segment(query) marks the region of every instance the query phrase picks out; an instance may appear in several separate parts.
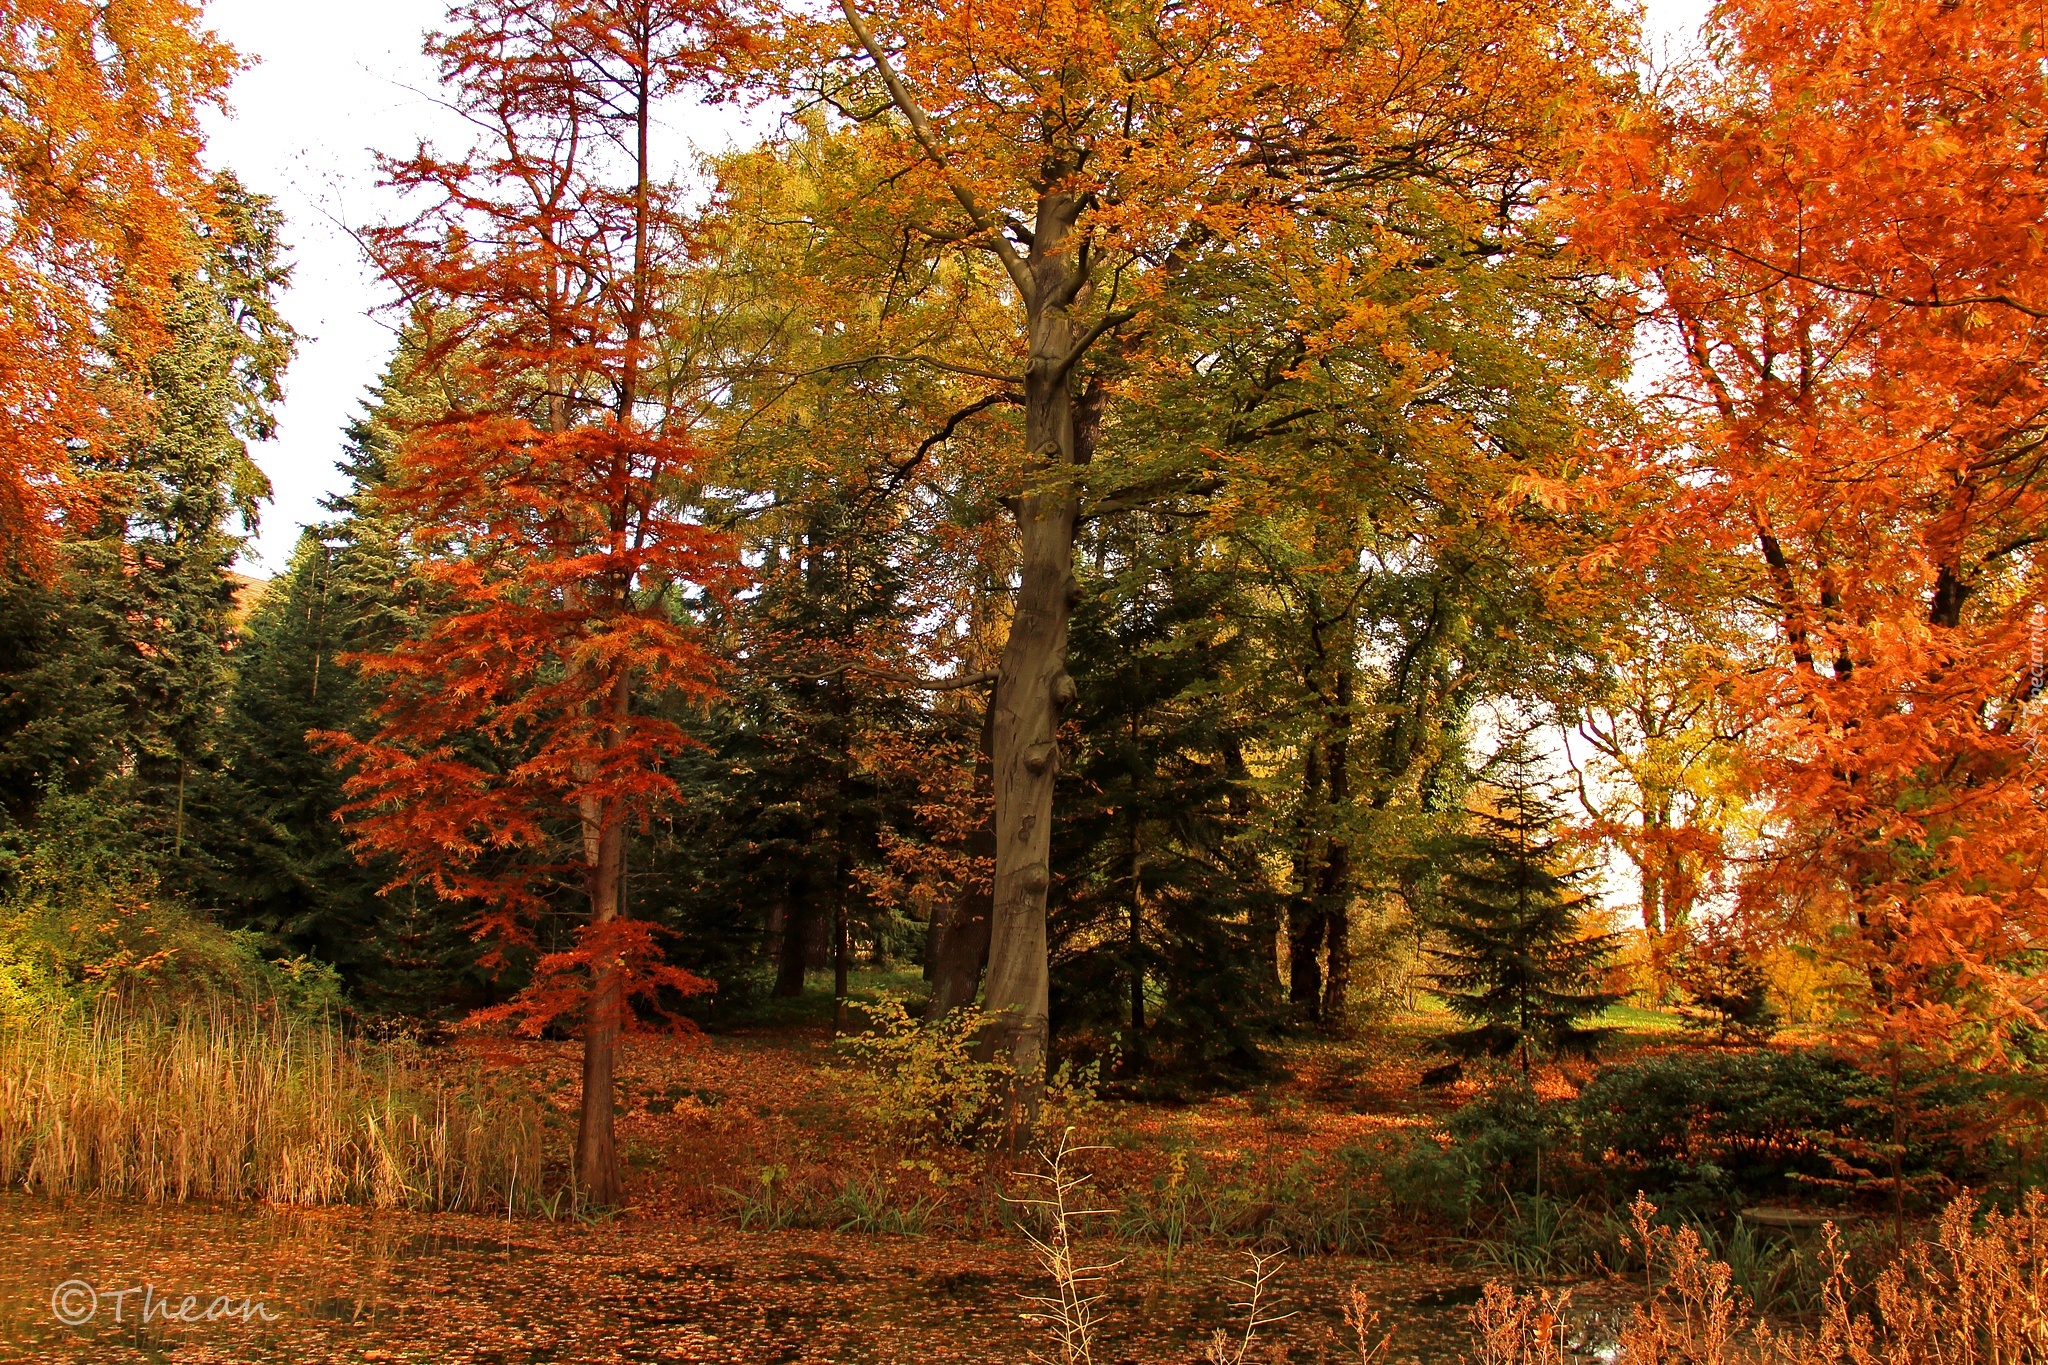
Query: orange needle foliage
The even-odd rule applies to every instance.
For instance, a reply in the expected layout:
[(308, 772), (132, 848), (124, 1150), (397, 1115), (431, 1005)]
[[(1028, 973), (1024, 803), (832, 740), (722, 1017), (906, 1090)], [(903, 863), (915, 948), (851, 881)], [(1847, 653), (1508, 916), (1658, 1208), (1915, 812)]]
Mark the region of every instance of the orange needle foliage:
[(0, 468), (0, 537), (13, 564), (30, 573), (45, 573), (59, 526), (90, 491), (75, 477), (67, 440), (112, 449), (138, 413), (122, 411), (109, 378), (136, 374), (163, 337), (161, 315), (174, 275), (191, 262), (198, 218), (209, 210), (208, 178), (199, 163), (201, 108), (221, 105), (238, 58), (200, 25), (200, 6), (177, 0), (8, 0), (0, 28), (0, 205), (4, 205), (5, 249), (0, 254)]
[(2034, 1019), (2040, 950), (2048, 940), (2048, 816), (2037, 700), (2048, 680), (2043, 551), (2048, 545), (2048, 266), (2040, 231), (2048, 217), (2042, 5), (1980, 0), (1890, 3), (1730, 0), (1716, 11), (1713, 58), (1675, 87), (1676, 100), (1605, 137), (1587, 165), (1592, 203), (1581, 238), (1621, 262), (1644, 262), (1645, 296), (1669, 344), (1671, 439), (1629, 475), (1646, 498), (1624, 548), (1633, 560), (1690, 563), (1734, 583), (1733, 602), (1750, 617), (1761, 652), (1737, 678), (1758, 783), (1775, 805), (1769, 856), (1747, 883), (1751, 907), (1776, 906), (1817, 921), (1855, 972), (1873, 1033), (1892, 1042), (1996, 1042), (2000, 1026)]
[(628, 998), (709, 991), (711, 983), (665, 964), (651, 926), (621, 906), (625, 829), (678, 794), (665, 763), (691, 740), (648, 701), (702, 699), (714, 691), (714, 664), (691, 618), (693, 600), (733, 585), (738, 571), (728, 539), (703, 527), (688, 502), (699, 452), (669, 425), (651, 374), (682, 223), (672, 190), (652, 182), (649, 143), (655, 101), (702, 74), (717, 13), (690, 0), (631, 0), (607, 6), (487, 0), (452, 12), (456, 29), (431, 45), (464, 113), (488, 135), (470, 158), (446, 161), (427, 150), (387, 166), (392, 183), (429, 201), (417, 219), (368, 234), (378, 264), (415, 308), (417, 386), (446, 395), (445, 407), (406, 430), (383, 505), (412, 526), (441, 610), (417, 638), (356, 664), (385, 689), (370, 738), (323, 737), (346, 763), (358, 849), (395, 858), (405, 877), (479, 909), (475, 931), (495, 944), (491, 962), (534, 944), (533, 923), (562, 886), (581, 886), (589, 912), (573, 946), (540, 957), (531, 986), (494, 1016), (519, 1018), (528, 1032), (580, 1010), (586, 1047), (578, 1183), (600, 1205), (618, 1200), (611, 1130), (613, 1057)]

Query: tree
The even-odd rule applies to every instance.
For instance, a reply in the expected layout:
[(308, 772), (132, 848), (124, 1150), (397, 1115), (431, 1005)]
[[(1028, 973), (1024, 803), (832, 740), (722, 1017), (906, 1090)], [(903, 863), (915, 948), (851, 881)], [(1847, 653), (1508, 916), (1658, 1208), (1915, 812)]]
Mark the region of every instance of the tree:
[(1022, 418), (995, 487), (1015, 519), (1017, 593), (996, 679), (991, 737), (995, 862), (986, 1002), (998, 1025), (989, 1043), (1009, 1053), (1026, 1085), (1041, 1070), (1048, 1000), (1045, 911), (1060, 727), (1077, 693), (1065, 665), (1077, 529), (1089, 518), (1214, 485), (1203, 451), (1163, 448), (1115, 469), (1095, 461), (1119, 394), (1141, 389), (1144, 329), (1179, 274), (1203, 255), (1258, 250), (1262, 232), (1313, 231), (1309, 204), (1375, 184), (1518, 184), (1526, 143), (1548, 135), (1547, 113), (1590, 82), (1610, 28), (1603, 11), (1515, 6), (1340, 6), (1093, 3), (1043, 14), (1005, 4), (893, 0), (868, 12), (847, 2), (844, 31), (795, 24), (799, 90), (856, 121), (893, 167), (886, 201), (901, 227), (904, 257), (951, 259), (953, 287), (1002, 324), (947, 334), (880, 333), (871, 359), (976, 379), (986, 386), (947, 425), (1014, 403)]
[(1096, 528), (1093, 562), (1080, 571), (1084, 593), (1073, 620), (1071, 666), (1079, 690), (1070, 714), (1072, 759), (1055, 810), (1056, 876), (1049, 907), (1053, 1021), (1058, 1036), (1116, 1052), (1118, 1070), (1133, 1077), (1158, 1068), (1210, 1076), (1219, 1065), (1247, 1070), (1259, 1063), (1258, 1038), (1280, 1022), (1270, 934), (1260, 934), (1278, 897), (1261, 862), (1261, 831), (1246, 754), (1265, 747), (1266, 725), (1243, 690), (1258, 675), (1245, 665), (1255, 639), (1243, 622), (1249, 612), (1226, 552), (1173, 527), (1138, 517)]
[(146, 424), (128, 431), (121, 445), (80, 454), (75, 462), (96, 484), (91, 511), (75, 506), (54, 556), (52, 582), (15, 577), (9, 597), (29, 618), (8, 690), (16, 704), (3, 751), (19, 782), (18, 816), (52, 782), (77, 790), (101, 783), (108, 799), (123, 802), (133, 834), (156, 846), (162, 872), (182, 891), (203, 875), (203, 838), (190, 838), (193, 811), (220, 766), (220, 725), (235, 631), (232, 571), (270, 488), (247, 447), (273, 434), (272, 413), (297, 337), (276, 311), (275, 298), (288, 279), (275, 206), (225, 174), (213, 183), (213, 216), (191, 223), (194, 242), (188, 268), (172, 279), (164, 314), (151, 324), (162, 336), (128, 385), (149, 404)]
[(1730, 613), (1755, 602), (1767, 616), (1769, 649), (1729, 695), (1771, 836), (1742, 883), (1744, 909), (1757, 921), (1813, 934), (1864, 983), (1855, 1010), (1880, 1048), (1999, 1049), (2013, 1030), (2037, 1028), (2039, 946), (2048, 932), (2048, 796), (2038, 753), (2048, 533), (2048, 470), (2040, 458), (2048, 400), (2048, 260), (2035, 243), (2048, 199), (2037, 134), (2048, 108), (2036, 19), (2019, 7), (1987, 2), (1827, 3), (1791, 9), (1757, 0), (1720, 5), (1711, 56), (1598, 140), (1587, 161), (1582, 243), (1644, 282), (1645, 341), (1663, 348), (1663, 437), (1618, 458), (1608, 490), (1628, 519), (1611, 560), (1698, 587), (1690, 610)]
[(1470, 1027), (1447, 1036), (1443, 1044), (1459, 1057), (1516, 1055), (1524, 1074), (1530, 1069), (1532, 1043), (1557, 1051), (1589, 1049), (1599, 1032), (1578, 1027), (1579, 1020), (1598, 1013), (1620, 997), (1599, 987), (1597, 974), (1616, 944), (1613, 934), (1588, 934), (1583, 925), (1595, 901), (1583, 888), (1591, 869), (1574, 865), (1556, 829), (1561, 815), (1536, 770), (1532, 754), (1519, 740), (1498, 751), (1482, 776), (1479, 793), (1484, 804), (1470, 813), (1468, 830), (1445, 840), (1439, 855), (1436, 973), (1434, 990)]
[(620, 911), (626, 830), (678, 795), (667, 762), (692, 742), (684, 728), (648, 702), (714, 695), (714, 661), (692, 620), (699, 600), (740, 581), (730, 545), (692, 510), (698, 450), (662, 409), (650, 380), (660, 338), (687, 332), (665, 286), (688, 234), (676, 186), (656, 182), (650, 141), (659, 102), (701, 76), (730, 35), (716, 9), (686, 0), (633, 0), (597, 6), (538, 0), (484, 0), (452, 11), (453, 29), (429, 42), (458, 107), (484, 134), (472, 155), (451, 161), (427, 150), (385, 164), (390, 182), (429, 201), (416, 218), (367, 234), (377, 264), (415, 309), (421, 375), (451, 395), (446, 409), (405, 426), (378, 506), (406, 524), (440, 611), (418, 636), (353, 661), (381, 691), (372, 735), (324, 737), (343, 763), (359, 851), (394, 859), (404, 876), (476, 909), (475, 930), (494, 944), (487, 966), (533, 944), (533, 922), (559, 890), (579, 889), (588, 911), (573, 945), (540, 957), (529, 987), (498, 1013), (535, 1031), (563, 1015), (580, 1016), (584, 1053), (576, 1180), (587, 1199), (610, 1206), (621, 1196), (613, 1131), (613, 1066), (629, 1002), (705, 992), (711, 983), (665, 963), (650, 922)]
[[(1698, 903), (1722, 889), (1742, 809), (1736, 765), (1738, 753), (1727, 702), (1728, 676), (1743, 656), (1741, 617), (1676, 608), (1653, 600), (1627, 603), (1600, 631), (1600, 665), (1592, 694), (1575, 700), (1576, 724), (1564, 734), (1564, 747), (1591, 835), (1620, 850), (1637, 870), (1641, 920), (1655, 955), (1663, 956), (1667, 935), (1682, 937)], [(1576, 746), (1591, 751), (1583, 767)]]
[(193, 225), (212, 216), (211, 185), (200, 163), (202, 111), (221, 107), (239, 57), (200, 26), (200, 8), (183, 0), (28, 0), (11, 6), (0, 40), (0, 197), (7, 244), (0, 261), (0, 406), (10, 415), (0, 434), (0, 530), (9, 569), (47, 578), (59, 528), (74, 513), (90, 516), (92, 485), (72, 463), (75, 450), (90, 447), (109, 454), (134, 442), (148, 420), (148, 403), (131, 389), (167, 336), (177, 280), (199, 255)]
[(433, 608), (415, 571), (404, 524), (378, 504), (399, 429), (442, 407), (434, 393), (407, 390), (417, 355), (416, 338), (408, 337), (347, 431), (340, 467), (347, 489), (324, 505), (333, 519), (303, 532), (286, 571), (270, 582), (241, 628), (220, 744), (226, 766), (211, 800), (234, 818), (213, 820), (201, 893), (235, 926), (257, 929), (284, 952), (310, 955), (337, 968), (357, 1009), (434, 1016), (483, 1004), (474, 943), (437, 899), (410, 886), (383, 894), (398, 869), (387, 859), (358, 862), (337, 814), (347, 802), (342, 775), (308, 736), (341, 730), (363, 739), (371, 733), (375, 692), (346, 660), (356, 654), (388, 650), (420, 630)]

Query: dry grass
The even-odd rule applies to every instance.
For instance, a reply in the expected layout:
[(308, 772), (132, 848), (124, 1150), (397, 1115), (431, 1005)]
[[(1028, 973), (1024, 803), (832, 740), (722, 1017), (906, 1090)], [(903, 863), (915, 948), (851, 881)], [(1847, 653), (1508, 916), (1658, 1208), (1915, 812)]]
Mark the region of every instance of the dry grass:
[(422, 1210), (506, 1211), (555, 1208), (544, 1195), (543, 1126), (540, 1108), (522, 1094), (490, 1087), (479, 1076), (439, 1077), (397, 1048), (376, 1048), (348, 1039), (330, 1025), (226, 1008), (169, 1018), (109, 1010), (92, 1017), (56, 1016), (0, 1029), (0, 1184), (46, 1195), (131, 1198), (154, 1202), (252, 1199), (296, 1205), (354, 1204)]
[[(1643, 1295), (1620, 1334), (1611, 1365), (2037, 1365), (2048, 1360), (2048, 1199), (2036, 1192), (2019, 1213), (1979, 1215), (1973, 1200), (1959, 1198), (1946, 1209), (1932, 1238), (1908, 1248), (1869, 1288), (1875, 1313), (1857, 1311), (1859, 1296), (1829, 1227), (1826, 1250), (1830, 1272), (1818, 1327), (1780, 1333), (1761, 1323), (1732, 1280), (1728, 1266), (1709, 1257), (1694, 1230), (1656, 1227), (1653, 1207), (1640, 1198), (1633, 1210), (1635, 1238), (1649, 1265)], [(1493, 1285), (1474, 1311), (1476, 1358), (1483, 1365), (1565, 1365), (1579, 1354), (1565, 1310), (1569, 1298)]]

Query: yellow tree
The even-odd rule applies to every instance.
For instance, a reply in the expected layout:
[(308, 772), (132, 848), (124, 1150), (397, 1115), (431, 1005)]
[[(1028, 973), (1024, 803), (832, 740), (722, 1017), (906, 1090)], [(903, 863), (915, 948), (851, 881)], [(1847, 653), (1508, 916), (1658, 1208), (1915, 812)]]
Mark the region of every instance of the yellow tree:
[(888, 171), (870, 201), (895, 219), (905, 259), (950, 259), (959, 286), (1006, 323), (931, 336), (871, 358), (974, 381), (959, 415), (998, 413), (1014, 420), (999, 490), (1015, 526), (1014, 602), (991, 703), (995, 863), (986, 1003), (1000, 1022), (992, 1040), (1028, 1078), (1043, 1062), (1048, 994), (1045, 919), (1052, 803), (1063, 711), (1076, 691), (1065, 665), (1077, 529), (1089, 518), (1215, 485), (1214, 461), (1198, 448), (1103, 469), (1094, 462), (1105, 424), (1147, 385), (1147, 341), (1158, 336), (1157, 306), (1187, 269), (1209, 256), (1258, 250), (1262, 235), (1307, 223), (1348, 193), (1488, 182), (1594, 87), (1614, 29), (1611, 11), (1599, 4), (1267, 3), (1083, 0), (1020, 4), (978, 0), (845, 0), (835, 18), (788, 22), (788, 85), (860, 127)]

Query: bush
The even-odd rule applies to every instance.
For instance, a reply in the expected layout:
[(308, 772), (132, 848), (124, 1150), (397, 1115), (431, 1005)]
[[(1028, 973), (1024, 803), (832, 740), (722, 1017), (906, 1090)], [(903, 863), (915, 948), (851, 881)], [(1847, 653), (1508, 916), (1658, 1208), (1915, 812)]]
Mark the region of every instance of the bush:
[(4, 852), (8, 887), (0, 899), (0, 1022), (143, 1000), (154, 1010), (188, 1008), (211, 1001), (275, 1001), (308, 1018), (335, 1012), (344, 1006), (339, 977), (331, 967), (308, 958), (268, 961), (260, 934), (223, 929), (167, 893), (115, 828), (120, 808), (100, 809), (91, 796), (46, 797), (41, 827)]
[(1517, 1198), (1579, 1194), (1587, 1183), (1578, 1159), (1580, 1147), (1576, 1112), (1569, 1103), (1544, 1102), (1520, 1074), (1504, 1074), (1448, 1118), (1443, 1134), (1418, 1140), (1388, 1171), (1389, 1188), (1400, 1203), (1459, 1230), (1473, 1230), (1510, 1211)]
[[(1605, 1174), (1606, 1190), (1617, 1202), (1647, 1191), (1673, 1212), (1688, 1217), (1726, 1217), (1743, 1205), (1791, 1200), (1835, 1202), (1883, 1187), (1890, 1169), (1891, 1099), (1888, 1083), (1836, 1055), (1815, 1050), (1675, 1052), (1601, 1069), (1575, 1103), (1584, 1159)], [(1933, 1176), (1959, 1181), (1970, 1179), (1974, 1164), (1953, 1133), (1976, 1103), (1961, 1080), (1909, 1078), (1915, 1108), (1941, 1120), (1934, 1130), (1909, 1131), (1902, 1163), (1909, 1185), (1925, 1184)]]
[(1004, 1136), (1005, 1105), (1012, 1081), (1007, 1058), (982, 1062), (976, 1055), (977, 1040), (987, 1020), (979, 1010), (965, 1007), (928, 1026), (912, 1017), (902, 997), (885, 994), (877, 1003), (854, 1002), (852, 1008), (866, 1016), (872, 1031), (839, 1040), (840, 1045), (864, 1064), (855, 1074), (852, 1088), (859, 1111), (887, 1135), (909, 1146), (987, 1147)]

